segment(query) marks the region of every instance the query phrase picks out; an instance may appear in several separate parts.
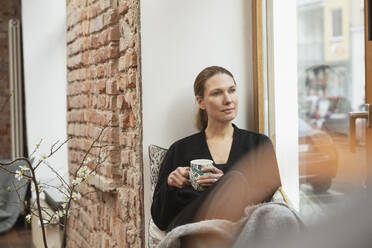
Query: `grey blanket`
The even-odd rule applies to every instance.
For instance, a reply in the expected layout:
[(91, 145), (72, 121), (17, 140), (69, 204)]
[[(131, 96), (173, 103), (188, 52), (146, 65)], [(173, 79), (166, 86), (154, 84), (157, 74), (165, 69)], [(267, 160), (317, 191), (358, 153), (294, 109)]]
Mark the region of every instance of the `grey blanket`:
[[(27, 189), (27, 182), (23, 177), (21, 180), (17, 180), (14, 174), (11, 174), (5, 171), (0, 168), (0, 233), (6, 232), (13, 227), (16, 222), (19, 215), (23, 210), (23, 206), (22, 202), (24, 201)], [(6, 167), (9, 170), (15, 172), (16, 170), (20, 170), (19, 166), (25, 165), (25, 162), (21, 161), (18, 161), (13, 164)], [(18, 194), (14, 190), (14, 186), (18, 188)], [(29, 171), (25, 174), (30, 175)], [(4, 162), (9, 162), (7, 161), (1, 161)]]
[[(277, 239), (279, 235), (286, 235), (301, 232), (305, 230), (305, 226), (302, 220), (295, 210), (285, 204), (276, 202), (271, 202), (256, 206), (255, 206), (253, 211), (245, 222), (243, 227), (232, 248), (249, 247), (253, 247), (263, 242), (266, 242)], [(251, 209), (247, 208), (246, 211), (252, 211)]]
[(250, 244), (254, 245), (256, 243), (274, 239), (278, 233), (282, 234), (303, 231), (305, 227), (303, 222), (295, 210), (286, 204), (279, 202), (270, 202), (262, 204), (248, 207), (245, 210), (245, 215), (239, 222), (234, 222), (216, 219), (203, 221), (184, 225), (178, 227), (169, 232), (159, 244), (158, 248), (177, 248), (181, 247), (181, 239), (185, 237), (200, 236), (207, 236), (212, 237), (212, 245), (210, 241), (206, 242), (202, 239), (194, 239), (193, 247), (219, 247), (218, 243), (223, 244), (222, 247), (227, 245), (235, 248), (246, 247)]

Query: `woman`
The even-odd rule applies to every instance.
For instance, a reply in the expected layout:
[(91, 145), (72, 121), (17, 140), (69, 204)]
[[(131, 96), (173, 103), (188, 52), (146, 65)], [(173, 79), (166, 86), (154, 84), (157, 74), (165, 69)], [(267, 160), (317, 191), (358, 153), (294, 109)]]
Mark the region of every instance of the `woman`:
[[(159, 177), (154, 193), (151, 211), (154, 222), (161, 230), (169, 230), (179, 225), (193, 221), (198, 207), (202, 205), (207, 196), (213, 194), (213, 188), (218, 182), (244, 154), (251, 153), (262, 145), (269, 144), (269, 153), (270, 163), (277, 171), (275, 156), (270, 141), (266, 136), (240, 129), (231, 123), (237, 115), (238, 107), (237, 87), (233, 76), (228, 70), (217, 66), (213, 66), (204, 69), (197, 77), (194, 84), (194, 91), (199, 108), (197, 124), (200, 132), (180, 140), (171, 145), (161, 166)], [(197, 181), (201, 186), (214, 186), (205, 191), (195, 191), (190, 184), (189, 177), (190, 161), (196, 159), (212, 159), (215, 167), (203, 169), (213, 173), (200, 176)], [(207, 218), (221, 216), (217, 214)], [(199, 215), (198, 220), (205, 218)]]

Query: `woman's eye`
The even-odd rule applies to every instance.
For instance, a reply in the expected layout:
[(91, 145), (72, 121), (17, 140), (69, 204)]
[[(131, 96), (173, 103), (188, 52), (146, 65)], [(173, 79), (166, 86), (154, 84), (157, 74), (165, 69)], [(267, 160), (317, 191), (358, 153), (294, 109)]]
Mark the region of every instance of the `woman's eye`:
[(237, 91), (235, 90), (237, 89), (233, 88), (231, 90), (230, 88), (230, 93), (233, 93)]

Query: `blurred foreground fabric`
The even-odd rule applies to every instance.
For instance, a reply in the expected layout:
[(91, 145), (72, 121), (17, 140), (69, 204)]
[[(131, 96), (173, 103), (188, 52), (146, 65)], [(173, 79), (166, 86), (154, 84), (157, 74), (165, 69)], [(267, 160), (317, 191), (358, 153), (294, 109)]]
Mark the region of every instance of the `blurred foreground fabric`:
[(244, 245), (253, 244), (261, 240), (272, 239), (282, 229), (289, 233), (305, 231), (305, 226), (296, 211), (286, 204), (279, 189), (278, 189), (274, 195), (271, 202), (246, 207), (245, 212), (245, 216), (237, 222), (221, 219), (206, 220), (198, 222), (182, 225), (169, 232), (157, 247), (162, 248), (197, 247), (198, 248), (207, 247), (231, 247), (233, 242), (235, 247), (247, 247)]
[(342, 206), (336, 207), (332, 213), (330, 213), (321, 220), (311, 225), (307, 226), (307, 230), (299, 234), (289, 233), (285, 230), (279, 231), (274, 238), (267, 240), (261, 238), (255, 241), (255, 243), (248, 246), (246, 243), (239, 243), (236, 248), (244, 247), (261, 248), (267, 247), (290, 248), (295, 248), (299, 247), (304, 248), (322, 247), (333, 248), (368, 248), (372, 247), (372, 193), (371, 187), (367, 187), (367, 189), (357, 193), (350, 197)]

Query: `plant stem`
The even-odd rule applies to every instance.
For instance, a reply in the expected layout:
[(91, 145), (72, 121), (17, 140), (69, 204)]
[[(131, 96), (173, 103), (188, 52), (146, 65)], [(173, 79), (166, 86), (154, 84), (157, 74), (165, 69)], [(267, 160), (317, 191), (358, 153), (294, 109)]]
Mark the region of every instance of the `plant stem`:
[(32, 181), (33, 181), (35, 186), (36, 200), (39, 216), (39, 218), (42, 230), (42, 234), (44, 246), (46, 248), (48, 247), (46, 237), (45, 228), (43, 219), (41, 209), (40, 200), (40, 196), (39, 187), (37, 183), (35, 172), (30, 163), (28, 160), (26, 160), (30, 168), (32, 175)]

